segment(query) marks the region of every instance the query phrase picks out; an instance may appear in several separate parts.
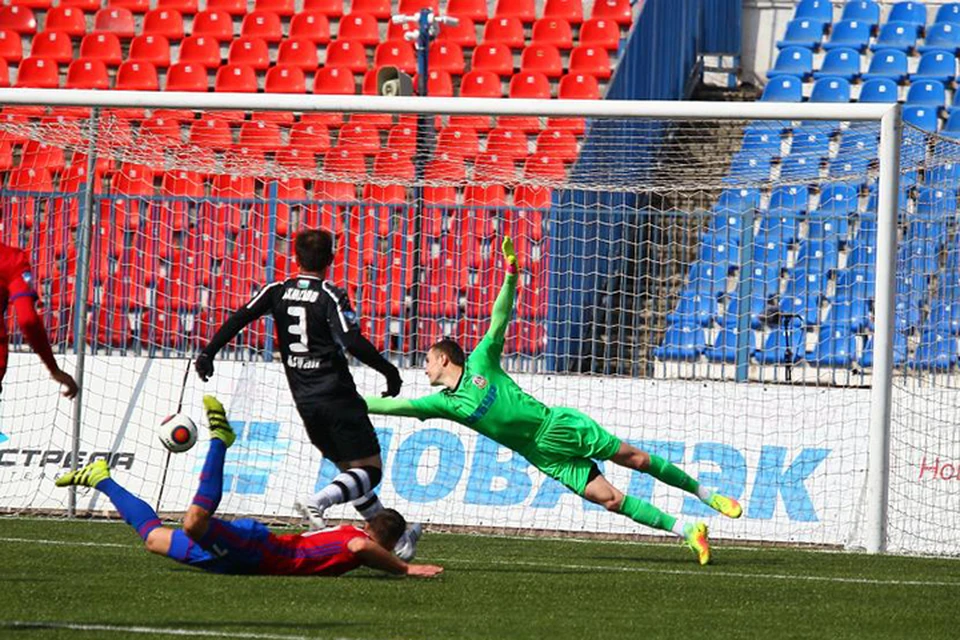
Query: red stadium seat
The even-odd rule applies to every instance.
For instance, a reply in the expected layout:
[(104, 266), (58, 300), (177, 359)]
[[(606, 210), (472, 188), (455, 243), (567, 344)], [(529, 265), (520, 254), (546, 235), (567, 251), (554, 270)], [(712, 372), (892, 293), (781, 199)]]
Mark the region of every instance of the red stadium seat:
[(351, 14), (357, 14), (359, 13), (371, 15), (375, 20), (388, 20), (392, 14), (391, 0), (354, 0), (351, 4)]
[(255, 10), (246, 15), (242, 21), (241, 30), (241, 36), (252, 38), (259, 38), (270, 44), (277, 44), (283, 37), (282, 24), (279, 16), (271, 11), (263, 11)]
[[(80, 11), (93, 13), (102, 7), (102, 0), (60, 0), (59, 7), (66, 7), (79, 9)], [(57, 9), (58, 7), (53, 7), (51, 10)]]
[(364, 154), (348, 147), (340, 145), (336, 149), (332, 150), (327, 154), (325, 166), (326, 172), (343, 179), (350, 180), (366, 178), (366, 165), (364, 159)]
[(521, 71), (514, 75), (511, 79), (509, 86), (509, 97), (514, 98), (537, 99), (551, 99), (551, 86), (549, 81), (545, 75), (539, 72), (525, 71)]
[(287, 146), (276, 151), (276, 162), (280, 165), (292, 169), (300, 169), (312, 172), (317, 169), (317, 164), (316, 155), (314, 152)]
[(156, 9), (163, 9), (179, 11), (183, 16), (192, 16), (199, 12), (199, 0), (157, 0)]
[(70, 89), (88, 89), (105, 90), (109, 89), (109, 79), (106, 66), (102, 61), (80, 58), (72, 62), (68, 67), (65, 88)]
[(73, 58), (73, 45), (70, 36), (66, 33), (54, 31), (45, 31), (35, 35), (32, 41), (31, 57), (46, 59), (51, 60), (59, 64), (68, 64)]
[(580, 99), (595, 100), (600, 99), (599, 85), (595, 76), (585, 73), (571, 73), (561, 78), (559, 85), (558, 97), (562, 99)]
[[(473, 51), (471, 71), (476, 72), (482, 71), (494, 73), (502, 77), (513, 75), (514, 69), (513, 56), (509, 48), (503, 44), (484, 44), (480, 45)], [(461, 96), (464, 90), (461, 86)]]
[[(246, 176), (217, 174), (212, 177), (211, 184), (211, 197), (216, 200), (253, 200), (255, 196), (255, 182), (252, 177)], [(240, 232), (243, 224), (244, 211), (247, 207), (239, 203), (227, 202), (215, 202), (211, 205), (213, 225), (224, 237), (226, 242), (226, 233), (236, 234)]]
[(132, 13), (146, 13), (150, 8), (150, 0), (108, 0), (107, 4), (108, 8), (120, 8), (128, 10)]
[(377, 75), (379, 71), (379, 68), (373, 68), (368, 70), (364, 73), (361, 85), (361, 91), (362, 95), (370, 95), (372, 96), (379, 95), (379, 89), (377, 85)]
[(563, 161), (558, 158), (539, 153), (534, 153), (526, 161), (524, 167), (524, 178), (531, 180), (554, 182), (562, 182), (566, 177), (566, 172)]
[(208, 10), (197, 13), (194, 19), (191, 33), (193, 37), (204, 36), (215, 40), (221, 42), (232, 40), (234, 36), (233, 24), (229, 12), (218, 10)]
[(9, 65), (5, 59), (0, 58), (0, 88), (10, 88), (10, 72)]
[(345, 40), (338, 40), (329, 44), (327, 48), (326, 67), (338, 67), (351, 71), (352, 73), (363, 74), (367, 69), (367, 61), (366, 52), (361, 43), (355, 41)]
[(59, 88), (59, 74), (58, 67), (55, 61), (31, 56), (22, 60), (18, 70), (15, 88)]
[[(500, 78), (494, 73), (489, 71), (481, 71), (473, 70), (463, 76), (460, 87), (460, 96), (467, 97), (502, 98)], [(490, 128), (490, 116), (458, 115), (452, 116), (447, 120), (451, 126), (471, 127), (480, 132), (487, 132)]]
[(332, 66), (326, 66), (319, 69), (315, 75), (314, 84), (314, 93), (321, 94), (347, 95), (356, 93), (356, 83), (354, 75), (349, 69)]
[(151, 91), (156, 91), (160, 88), (156, 69), (153, 64), (136, 61), (128, 61), (121, 64), (118, 69), (115, 81), (115, 89), (122, 90)]
[(185, 38), (180, 45), (179, 63), (189, 63), (202, 66), (206, 68), (216, 68), (220, 66), (221, 62), (220, 44), (217, 39), (210, 35), (198, 36), (196, 35)]
[(319, 67), (319, 63), (316, 44), (312, 40), (302, 38), (284, 40), (280, 45), (278, 51), (277, 63), (285, 65), (294, 66), (306, 72), (313, 72)]
[(367, 156), (373, 156), (380, 152), (380, 138), (377, 129), (352, 122), (348, 122), (341, 128), (337, 145), (337, 149), (348, 149), (353, 153), (358, 153)]
[(582, 0), (546, 0), (543, 9), (543, 17), (563, 19), (572, 25), (578, 25), (583, 22), (583, 5)]
[(366, 13), (358, 13), (354, 12), (342, 18), (339, 25), (338, 40), (348, 40), (358, 42), (365, 46), (372, 46), (377, 45), (380, 41), (379, 29), (376, 16)]
[(437, 140), (437, 151), (457, 155), (469, 160), (475, 159), (480, 150), (479, 137), (474, 129), (454, 126), (448, 126), (440, 130)]
[(462, 182), (466, 180), (466, 168), (464, 164), (463, 158), (457, 155), (440, 152), (434, 155), (433, 159), (426, 164), (424, 177), (428, 180), (432, 180), (454, 182)]
[(210, 11), (212, 10), (223, 11), (232, 16), (241, 16), (247, 14), (247, 4), (246, 0), (207, 0), (207, 10)]
[(161, 36), (149, 35), (141, 35), (134, 38), (131, 42), (129, 53), (129, 59), (139, 61), (148, 62), (159, 68), (167, 68), (170, 64), (170, 48), (169, 41), (165, 38)]
[(330, 18), (338, 18), (343, 15), (343, 0), (304, 0), (303, 8), (303, 12), (318, 12)]
[(241, 124), (237, 146), (269, 151), (274, 150), (283, 146), (278, 125), (276, 123), (261, 121), (246, 121)]
[(467, 17), (459, 16), (459, 24), (455, 25), (442, 25), (438, 37), (438, 41), (455, 44), (465, 48), (471, 48), (477, 45), (476, 28), (473, 20)]
[(521, 71), (539, 72), (551, 79), (559, 78), (564, 73), (564, 67), (559, 50), (554, 45), (532, 44), (521, 53)]
[(248, 36), (241, 36), (233, 41), (230, 45), (228, 52), (228, 62), (232, 64), (241, 64), (249, 66), (258, 71), (266, 70), (270, 65), (269, 44), (264, 40), (256, 37)]
[(229, 63), (220, 67), (216, 73), (214, 85), (214, 90), (223, 92), (256, 93), (258, 89), (257, 76), (253, 68), (246, 65)]
[(290, 18), (296, 13), (294, 0), (255, 0), (254, 11), (266, 11), (271, 12), (282, 18)]
[(327, 16), (322, 11), (303, 11), (293, 17), (290, 24), (289, 37), (292, 39), (305, 39), (311, 41), (316, 44), (328, 44), (331, 40), (330, 24)]
[[(204, 197), (204, 183), (202, 175), (198, 172), (182, 170), (164, 172), (162, 180), (161, 191), (162, 195), (188, 199), (198, 199)], [(186, 228), (189, 206), (187, 202), (180, 200), (173, 202), (165, 202), (161, 205), (166, 216), (164, 220), (174, 231), (180, 231)]]
[(483, 24), (488, 20), (487, 0), (448, 0), (447, 9), (447, 14), (453, 16), (460, 18), (470, 18), (474, 23)]
[(379, 152), (375, 157), (373, 169), (373, 177), (382, 179), (411, 180), (415, 179), (415, 169), (410, 155), (403, 152), (389, 149), (386, 149)]
[(593, 6), (591, 18), (603, 18), (612, 20), (620, 25), (629, 25), (633, 22), (632, 11), (632, 3), (628, 0), (596, 0)]
[(578, 155), (577, 138), (575, 134), (569, 130), (548, 128), (542, 131), (537, 138), (536, 147), (537, 153), (546, 156), (559, 159), (566, 163), (570, 163), (576, 160)]
[(209, 82), (206, 68), (202, 65), (186, 62), (180, 62), (170, 66), (167, 74), (165, 90), (170, 91), (201, 92), (205, 92), (209, 90)]
[(153, 147), (179, 146), (181, 142), (180, 126), (176, 120), (155, 116), (142, 121), (139, 131), (140, 137), (137, 144)]
[(440, 13), (438, 0), (399, 0), (397, 13), (407, 15), (418, 14), (421, 9), (431, 9), (436, 16)]
[(233, 147), (233, 137), (229, 123), (225, 120), (214, 116), (207, 115), (200, 120), (194, 121), (190, 128), (189, 137), (190, 144), (216, 151), (223, 151)]
[(8, 30), (23, 35), (31, 35), (37, 33), (37, 22), (33, 12), (29, 7), (13, 5), (0, 7), (0, 30)]
[[(428, 72), (427, 85), (427, 95), (435, 97), (454, 97), (453, 84), (451, 74), (446, 71), (439, 71), (432, 69)], [(418, 76), (414, 76), (414, 86), (417, 86)]]
[(620, 31), (616, 22), (610, 19), (602, 18), (592, 18), (583, 23), (579, 35), (579, 44), (582, 46), (586, 45), (600, 47), (610, 51), (615, 51), (619, 48), (620, 42)]
[(306, 88), (305, 75), (300, 67), (288, 64), (281, 63), (269, 69), (266, 74), (264, 89), (265, 93), (281, 93), (302, 94), (306, 92)]
[(85, 17), (81, 9), (70, 6), (59, 6), (51, 8), (47, 13), (46, 18), (45, 29), (49, 31), (58, 31), (66, 33), (73, 38), (82, 37), (87, 32)]
[(518, 18), (525, 24), (532, 24), (536, 19), (536, 9), (534, 0), (498, 0), (494, 13), (494, 17), (514, 17)]
[(52, 146), (33, 140), (29, 140), (23, 145), (20, 163), (20, 167), (34, 169), (48, 169), (51, 171), (57, 171), (63, 169), (65, 165), (65, 161), (63, 149), (56, 146)]
[(374, 67), (393, 66), (408, 74), (416, 73), (417, 65), (416, 55), (412, 43), (401, 41), (389, 41), (378, 44), (374, 54)]
[(379, 130), (386, 130), (393, 126), (393, 118), (392, 114), (386, 113), (364, 113), (352, 113), (349, 117), (349, 124), (354, 125), (361, 125), (367, 128), (373, 128)]
[(415, 151), (416, 145), (416, 127), (399, 124), (392, 127), (388, 135), (385, 150), (394, 151), (407, 156), (412, 156)]
[(483, 44), (501, 44), (505, 45), (509, 48), (519, 50), (525, 47), (526, 39), (523, 24), (518, 17), (498, 17), (489, 21), (485, 26), (483, 36)]
[(19, 62), (23, 56), (23, 52), (22, 41), (20, 35), (13, 31), (0, 31), (0, 58), (7, 62)]
[(128, 40), (133, 38), (136, 34), (136, 28), (133, 15), (129, 9), (118, 7), (108, 8), (100, 9), (96, 14), (94, 20), (94, 32), (107, 32), (116, 34), (121, 40)]
[(534, 23), (531, 42), (534, 44), (545, 44), (552, 45), (561, 50), (570, 50), (573, 46), (573, 34), (570, 24), (565, 20), (558, 18), (543, 18)]
[(391, 21), (388, 25), (386, 40), (406, 40), (407, 34), (416, 31), (417, 27), (415, 23), (406, 22), (400, 23), (395, 23)]
[(605, 80), (610, 78), (612, 74), (612, 67), (609, 56), (605, 48), (588, 45), (576, 47), (571, 51), (569, 65), (569, 69), (570, 73), (588, 73), (593, 75), (599, 80)]
[(145, 14), (143, 24), (142, 33), (148, 35), (156, 35), (165, 37), (169, 40), (178, 41), (183, 39), (184, 35), (184, 25), (183, 18), (179, 11), (168, 9), (155, 9)]
[(108, 66), (119, 66), (123, 60), (120, 41), (116, 34), (110, 33), (93, 33), (84, 36), (80, 46), (80, 56), (89, 59), (95, 59), (103, 61)]
[(485, 180), (495, 180), (507, 184), (512, 184), (516, 178), (516, 170), (514, 158), (509, 156), (502, 156), (488, 151), (479, 155), (475, 163), (474, 171), (475, 175), (482, 175)]
[[(145, 198), (151, 198), (155, 195), (154, 182), (154, 172), (149, 168), (139, 165), (126, 163), (111, 177), (111, 191), (117, 194)], [(114, 204), (114, 210), (115, 219), (120, 221), (123, 229), (136, 229), (140, 227), (141, 219), (149, 210), (150, 203), (139, 199), (117, 200)]]
[(324, 153), (330, 149), (330, 140), (327, 128), (321, 125), (306, 123), (301, 121), (293, 124), (290, 130), (289, 141), (289, 146), (298, 149), (312, 151), (316, 153)]

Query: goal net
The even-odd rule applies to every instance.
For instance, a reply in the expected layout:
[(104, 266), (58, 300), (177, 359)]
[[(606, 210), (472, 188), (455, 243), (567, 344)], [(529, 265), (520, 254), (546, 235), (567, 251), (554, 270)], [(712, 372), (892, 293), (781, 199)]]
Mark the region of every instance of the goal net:
[[(856, 547), (863, 545), (873, 372), (880, 125), (876, 122), (590, 118), (490, 113), (418, 116), (399, 112), (248, 112), (220, 110), (55, 109), (7, 107), (0, 117), (0, 150), (9, 154), (2, 203), (3, 241), (29, 251), (50, 337), (68, 371), (76, 367), (78, 343), (84, 351), (78, 463), (108, 456), (118, 481), (168, 514), (183, 510), (193, 496), (207, 444), (168, 458), (155, 433), (162, 418), (174, 412), (190, 361), (222, 322), (264, 284), (296, 274), (292, 241), (298, 229), (321, 226), (335, 232), (339, 248), (329, 278), (349, 291), (366, 335), (402, 369), (406, 398), (431, 393), (421, 367), (426, 348), (440, 337), (454, 337), (469, 352), (484, 334), (503, 271), (499, 241), (512, 235), (523, 266), (515, 315), (508, 332), (503, 364), (523, 388), (549, 405), (577, 407), (623, 439), (679, 464), (708, 486), (741, 499), (746, 513), (740, 521), (722, 521), (691, 496), (605, 462), (601, 467), (615, 485), (682, 518), (706, 518), (718, 538)], [(930, 334), (956, 284), (956, 181), (950, 162), (952, 141), (904, 130), (889, 530), (891, 545), (901, 551), (942, 551), (958, 456), (951, 372), (956, 366), (956, 332)], [(510, 451), (454, 423), (375, 418), (386, 464), (381, 499), (410, 519), (439, 527), (654, 535), (563, 490)], [(184, 388), (184, 410), (201, 423), (201, 395), (214, 392), (224, 401), (240, 437), (228, 455), (221, 513), (289, 518), (294, 497), (327, 483), (335, 471), (310, 444), (290, 396), (278, 356), (271, 317), (248, 326), (217, 358), (215, 376), (206, 385), (190, 373)], [(51, 479), (72, 463), (73, 404), (60, 398), (8, 318), (14, 345), (0, 412), (0, 507), (11, 512), (64, 512), (68, 496)], [(359, 365), (352, 369), (362, 394), (382, 392), (380, 375)], [(78, 495), (77, 511), (101, 514), (112, 506), (94, 492)], [(356, 518), (350, 507), (331, 510), (331, 517)]]

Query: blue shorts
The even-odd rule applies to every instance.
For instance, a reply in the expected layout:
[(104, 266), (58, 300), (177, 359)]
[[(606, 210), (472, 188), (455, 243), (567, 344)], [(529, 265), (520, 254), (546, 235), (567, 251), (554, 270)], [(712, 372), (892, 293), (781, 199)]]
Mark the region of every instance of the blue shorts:
[(246, 518), (228, 522), (217, 518), (211, 518), (207, 532), (199, 542), (195, 542), (180, 530), (174, 532), (168, 556), (182, 563), (212, 572), (233, 574), (256, 573), (262, 557), (262, 545), (270, 535), (269, 529), (258, 520)]

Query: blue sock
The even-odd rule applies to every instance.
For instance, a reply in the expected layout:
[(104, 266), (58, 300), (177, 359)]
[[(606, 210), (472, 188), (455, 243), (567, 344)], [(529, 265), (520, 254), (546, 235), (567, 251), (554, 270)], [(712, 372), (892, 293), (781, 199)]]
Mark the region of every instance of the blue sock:
[(139, 536), (145, 541), (151, 530), (161, 527), (161, 522), (157, 514), (149, 504), (135, 496), (111, 479), (107, 478), (96, 484), (96, 489), (106, 495), (114, 505), (127, 524), (134, 528)]
[(198, 506), (210, 513), (215, 513), (222, 496), (223, 472), (224, 460), (227, 447), (223, 441), (217, 438), (212, 438), (205, 462), (201, 472), (200, 485), (193, 500), (193, 504)]

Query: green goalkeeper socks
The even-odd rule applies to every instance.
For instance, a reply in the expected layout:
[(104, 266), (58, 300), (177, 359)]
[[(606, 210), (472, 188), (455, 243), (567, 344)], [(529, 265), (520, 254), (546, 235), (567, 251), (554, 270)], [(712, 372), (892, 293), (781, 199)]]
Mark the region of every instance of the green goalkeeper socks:
[(625, 495), (620, 508), (620, 513), (643, 525), (667, 531), (672, 531), (676, 523), (676, 518), (663, 512), (651, 504), (643, 500), (627, 495)]
[(699, 494), (699, 483), (693, 478), (678, 467), (661, 457), (653, 454), (649, 454), (650, 461), (649, 468), (645, 471), (655, 478), (669, 485), (676, 487), (693, 494)]

